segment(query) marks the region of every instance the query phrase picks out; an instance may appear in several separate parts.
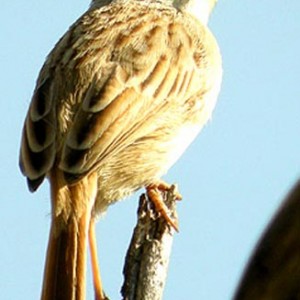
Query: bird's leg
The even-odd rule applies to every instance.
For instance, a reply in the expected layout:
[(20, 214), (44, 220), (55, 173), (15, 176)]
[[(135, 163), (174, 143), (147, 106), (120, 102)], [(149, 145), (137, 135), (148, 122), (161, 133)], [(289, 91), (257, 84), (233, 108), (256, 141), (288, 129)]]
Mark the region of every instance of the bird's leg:
[[(162, 192), (166, 192), (172, 187), (166, 183), (162, 181), (159, 181), (161, 182), (151, 184), (146, 187), (147, 197), (151, 200), (155, 207), (155, 210), (164, 218), (166, 222), (178, 232), (179, 231), (178, 226), (178, 220), (170, 217), (168, 208), (164, 202), (161, 191)], [(178, 193), (176, 193), (176, 200), (181, 200), (182, 196)]]
[(97, 249), (96, 237), (95, 230), (95, 220), (92, 218), (90, 222), (89, 231), (89, 244), (91, 260), (92, 273), (93, 277), (94, 290), (95, 296), (95, 300), (103, 300), (107, 299), (103, 291), (102, 283), (100, 273), (100, 269), (98, 260)]

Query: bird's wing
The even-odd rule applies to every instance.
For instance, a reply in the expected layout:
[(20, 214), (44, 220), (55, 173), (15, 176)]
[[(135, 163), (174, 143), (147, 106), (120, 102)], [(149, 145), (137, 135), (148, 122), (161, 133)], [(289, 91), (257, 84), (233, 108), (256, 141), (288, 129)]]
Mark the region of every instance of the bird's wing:
[(65, 173), (67, 181), (71, 182), (78, 179), (98, 166), (112, 156), (148, 133), (153, 132), (158, 123), (163, 111), (173, 106), (183, 106), (184, 102), (201, 89), (201, 72), (196, 63), (195, 46), (189, 33), (181, 26), (171, 26), (171, 24), (158, 24), (150, 26), (147, 24), (140, 35), (135, 35), (130, 31), (127, 36), (119, 35), (117, 45), (114, 49), (113, 66), (107, 79), (104, 83), (100, 72), (95, 74), (66, 139), (60, 163), (60, 167)]
[[(60, 169), (65, 172), (67, 181), (72, 182), (94, 169), (108, 158), (154, 129), (159, 113), (168, 107), (170, 102), (179, 107), (192, 96), (207, 88), (207, 59), (211, 37), (206, 28), (196, 21), (191, 19), (194, 24), (184, 24), (176, 12), (158, 14), (140, 10), (122, 13), (123, 19), (118, 20), (118, 14), (106, 14), (106, 8), (100, 12), (96, 11), (83, 16), (60, 41), (50, 55), (40, 74), (30, 107), (24, 124), (20, 158), (20, 166), (23, 173), (28, 179), (29, 188), (33, 191), (39, 186), (56, 161)], [(76, 103), (75, 108), (65, 99), (73, 97)], [(95, 28), (95, 18), (99, 18), (102, 25)], [(64, 126), (61, 125), (61, 119), (66, 119)], [(131, 15), (129, 20), (125, 14)], [(71, 84), (66, 78), (72, 79)]]
[[(55, 160), (56, 148), (56, 134), (57, 128), (55, 107), (51, 98), (51, 79), (46, 75), (44, 77), (42, 69), (41, 75), (38, 82), (25, 120), (23, 129), (19, 162), (22, 173), (27, 177), (29, 189), (32, 191), (36, 190), (43, 180), (46, 174), (51, 168)], [(46, 70), (47, 66), (44, 67), (45, 74), (50, 75)]]

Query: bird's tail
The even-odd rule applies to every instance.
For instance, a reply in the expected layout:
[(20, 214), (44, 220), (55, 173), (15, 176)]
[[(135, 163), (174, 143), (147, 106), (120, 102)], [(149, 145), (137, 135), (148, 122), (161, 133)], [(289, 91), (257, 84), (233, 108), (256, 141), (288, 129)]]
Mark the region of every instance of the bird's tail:
[(85, 299), (87, 247), (88, 241), (88, 234), (91, 217), (92, 208), (95, 200), (97, 188), (97, 178), (93, 174), (83, 179), (77, 183), (71, 186), (65, 184), (61, 173), (51, 174), (50, 180), (52, 199), (52, 220), (47, 252), (45, 267), (41, 300), (83, 300)]

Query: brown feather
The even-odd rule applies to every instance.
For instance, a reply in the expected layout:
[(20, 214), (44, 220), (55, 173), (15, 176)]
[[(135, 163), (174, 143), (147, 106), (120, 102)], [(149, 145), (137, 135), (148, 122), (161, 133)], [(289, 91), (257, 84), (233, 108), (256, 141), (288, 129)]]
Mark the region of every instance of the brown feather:
[(90, 8), (69, 30), (59, 41), (49, 55), (38, 77), (37, 84), (24, 125), (20, 156), (20, 167), (27, 180), (31, 191), (36, 190), (46, 176), (50, 180), (52, 195), (52, 222), (44, 277), (43, 300), (57, 299), (76, 300), (84, 299), (85, 280), (86, 238), (90, 218), (105, 211), (109, 205), (123, 198), (142, 186), (148, 185), (159, 179), (181, 155), (210, 117), (215, 104), (221, 81), (221, 59), (216, 41), (206, 26), (184, 10), (177, 2), (179, 9), (172, 6), (171, 2), (134, 0), (118, 0), (106, 5), (96, 0)]

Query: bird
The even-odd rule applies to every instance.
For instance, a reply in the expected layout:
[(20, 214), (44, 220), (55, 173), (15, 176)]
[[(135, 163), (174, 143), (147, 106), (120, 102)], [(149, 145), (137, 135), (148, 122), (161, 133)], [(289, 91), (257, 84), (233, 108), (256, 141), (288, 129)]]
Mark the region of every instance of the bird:
[[(95, 231), (95, 224), (99, 217), (105, 213), (110, 205), (117, 202), (143, 187), (153, 196), (157, 195), (163, 185), (161, 178), (178, 159), (210, 119), (216, 103), (222, 80), (222, 60), (218, 44), (207, 25), (208, 18), (217, 0), (199, 0), (198, 10), (194, 10), (190, 0), (93, 0), (88, 9), (69, 29), (57, 43), (47, 57), (40, 71), (24, 123), (21, 142), (19, 164), (31, 192), (35, 192), (45, 179), (49, 180), (51, 199), (51, 223), (41, 296), (41, 300), (85, 300), (86, 280), (87, 248), (90, 248), (95, 299), (101, 300), (105, 299), (98, 262)], [(166, 211), (162, 210), (167, 222), (176, 227)], [(157, 196), (157, 205), (164, 205)]]

